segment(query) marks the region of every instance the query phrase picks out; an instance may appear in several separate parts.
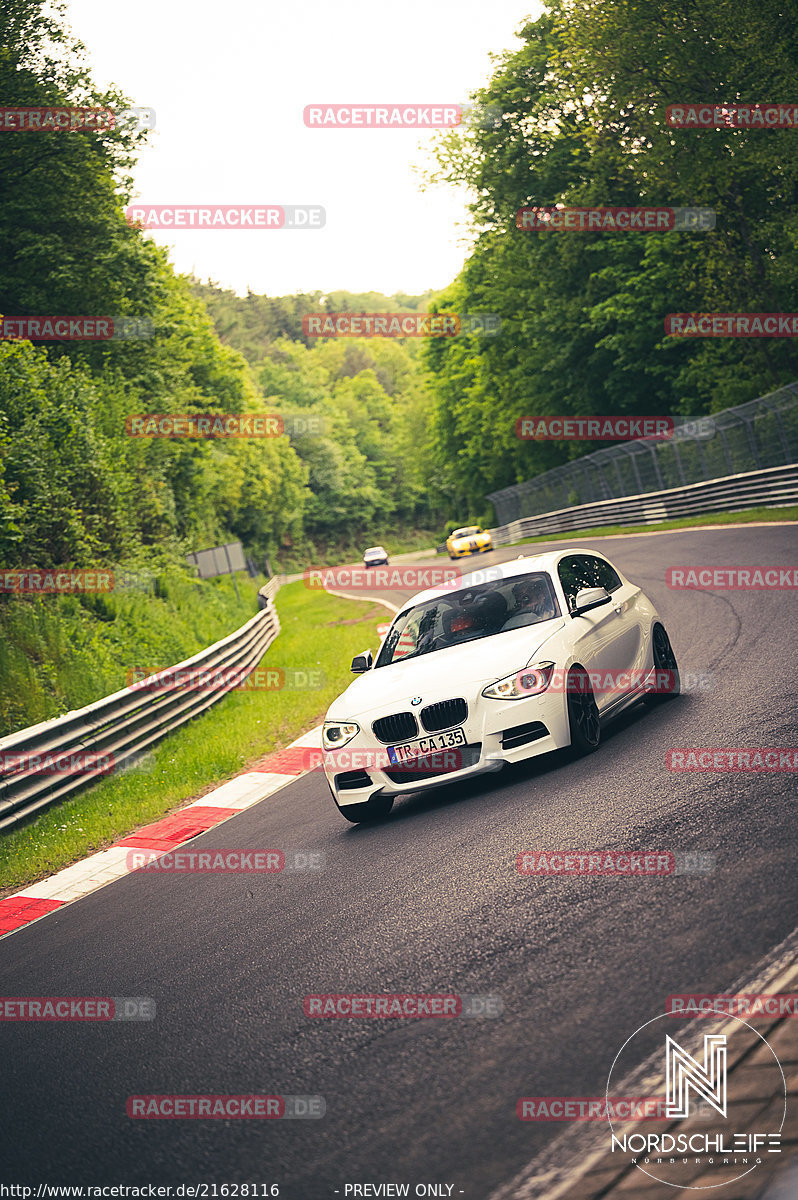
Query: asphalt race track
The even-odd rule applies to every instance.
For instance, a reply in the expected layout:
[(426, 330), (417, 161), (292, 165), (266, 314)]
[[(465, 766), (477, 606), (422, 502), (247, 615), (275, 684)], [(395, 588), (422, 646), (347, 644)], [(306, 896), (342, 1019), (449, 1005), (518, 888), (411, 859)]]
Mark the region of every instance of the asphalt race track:
[[(339, 817), (320, 774), (313, 772), (199, 839), (201, 846), (322, 850), (327, 870), (315, 875), (131, 875), (0, 942), (0, 994), (7, 996), (147, 996), (157, 1001), (157, 1020), (138, 1023), (0, 1023), (3, 1107), (2, 1175), (18, 1181), (80, 1184), (230, 1182), (278, 1183), (281, 1196), (305, 1200), (342, 1195), (345, 1183), (453, 1183), (453, 1194), (481, 1200), (521, 1169), (563, 1126), (519, 1122), (514, 1109), (519, 1096), (603, 1095), (610, 1063), (627, 1035), (664, 1009), (668, 993), (721, 991), (798, 926), (796, 774), (670, 773), (664, 759), (669, 747), (795, 747), (798, 743), (795, 592), (671, 592), (663, 580), (668, 565), (794, 565), (798, 560), (798, 525), (689, 531), (572, 543), (599, 548), (652, 597), (670, 634), (683, 673), (711, 672), (713, 685), (652, 710), (639, 704), (608, 729), (597, 754), (570, 764), (558, 756), (398, 803), (385, 823), (355, 828)], [(519, 850), (602, 848), (711, 851), (718, 856), (715, 874), (626, 879), (521, 877), (514, 867)], [(306, 993), (488, 993), (501, 996), (505, 1014), (496, 1019), (412, 1020), (313, 1020), (302, 1013)], [(323, 1095), (327, 1114), (320, 1120), (130, 1120), (125, 1100), (142, 1093)], [(519, 554), (515, 548), (480, 557), (478, 565)]]

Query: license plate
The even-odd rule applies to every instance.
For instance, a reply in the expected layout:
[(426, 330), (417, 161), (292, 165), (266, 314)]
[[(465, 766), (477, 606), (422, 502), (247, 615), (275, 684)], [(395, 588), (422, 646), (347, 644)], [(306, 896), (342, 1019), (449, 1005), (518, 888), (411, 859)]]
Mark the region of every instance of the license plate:
[(387, 747), (387, 752), (391, 764), (396, 765), (424, 755), (453, 747), (466, 745), (466, 739), (462, 727), (421, 738), (403, 744)]

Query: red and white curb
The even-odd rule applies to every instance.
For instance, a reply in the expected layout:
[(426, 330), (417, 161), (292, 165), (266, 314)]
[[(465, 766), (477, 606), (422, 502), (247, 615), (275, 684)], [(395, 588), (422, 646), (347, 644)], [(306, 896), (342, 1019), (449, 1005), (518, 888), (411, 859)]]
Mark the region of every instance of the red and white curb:
[(94, 854), (10, 896), (0, 899), (0, 939), (130, 873), (129, 851), (133, 848), (164, 854), (265, 799), (310, 769), (311, 757), (308, 750), (321, 751), (321, 725), (301, 735), (286, 748), (265, 757), (252, 768), (177, 811), (124, 837), (105, 850)]

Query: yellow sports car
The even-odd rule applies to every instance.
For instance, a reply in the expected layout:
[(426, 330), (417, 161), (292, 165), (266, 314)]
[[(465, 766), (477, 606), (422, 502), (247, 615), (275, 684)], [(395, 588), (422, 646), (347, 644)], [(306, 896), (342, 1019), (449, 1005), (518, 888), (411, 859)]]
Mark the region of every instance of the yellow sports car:
[(488, 552), (493, 549), (490, 531), (483, 530), (480, 526), (470, 526), (458, 529), (452, 532), (446, 541), (446, 547), (450, 558), (454, 559), (475, 553)]

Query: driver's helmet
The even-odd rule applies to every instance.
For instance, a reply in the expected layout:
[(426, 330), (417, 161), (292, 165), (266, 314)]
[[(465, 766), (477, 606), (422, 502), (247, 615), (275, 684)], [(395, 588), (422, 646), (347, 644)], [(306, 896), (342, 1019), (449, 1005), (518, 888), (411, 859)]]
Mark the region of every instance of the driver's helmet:
[(512, 591), (516, 604), (518, 608), (538, 610), (548, 607), (549, 595), (545, 582), (540, 578), (530, 578), (522, 579), (513, 586)]

